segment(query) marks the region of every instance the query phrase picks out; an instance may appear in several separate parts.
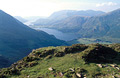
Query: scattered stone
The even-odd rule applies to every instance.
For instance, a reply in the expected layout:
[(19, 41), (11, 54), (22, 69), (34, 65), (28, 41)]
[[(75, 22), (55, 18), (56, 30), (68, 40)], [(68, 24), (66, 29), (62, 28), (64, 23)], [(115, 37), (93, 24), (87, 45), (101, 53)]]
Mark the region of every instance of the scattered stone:
[(103, 68), (102, 64), (96, 64), (98, 67)]
[(14, 65), (17, 65), (17, 63), (14, 63)]
[(112, 78), (117, 78), (114, 76), (112, 76)]
[(69, 68), (71, 72), (72, 70), (74, 73), (75, 70), (71, 68)]
[(80, 78), (82, 77), (82, 75), (78, 73), (75, 74)]
[(62, 77), (64, 74), (61, 72), (59, 72), (60, 77)]
[(55, 70), (51, 67), (49, 68), (47, 69), (51, 71)]
[(119, 66), (118, 68), (117, 66), (116, 69), (120, 70)]
[(117, 65), (111, 64), (112, 67), (119, 67)]
[(31, 77), (29, 76), (28, 74), (27, 78)]

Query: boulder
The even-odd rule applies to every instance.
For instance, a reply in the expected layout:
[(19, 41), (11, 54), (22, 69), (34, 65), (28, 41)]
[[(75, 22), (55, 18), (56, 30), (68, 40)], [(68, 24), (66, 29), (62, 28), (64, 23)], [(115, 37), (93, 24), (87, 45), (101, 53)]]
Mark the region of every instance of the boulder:
[(80, 78), (82, 77), (82, 75), (78, 73), (75, 74)]
[(118, 68), (117, 66), (116, 69), (120, 70), (119, 66)]
[(55, 70), (51, 67), (49, 68), (47, 69), (51, 71)]
[(62, 77), (64, 74), (61, 72), (59, 72), (60, 77)]
[(75, 70), (73, 68), (69, 68), (69, 70), (74, 72)]
[(119, 67), (117, 65), (113, 64), (110, 65), (113, 67)]
[(102, 64), (96, 64), (98, 67), (103, 68)]

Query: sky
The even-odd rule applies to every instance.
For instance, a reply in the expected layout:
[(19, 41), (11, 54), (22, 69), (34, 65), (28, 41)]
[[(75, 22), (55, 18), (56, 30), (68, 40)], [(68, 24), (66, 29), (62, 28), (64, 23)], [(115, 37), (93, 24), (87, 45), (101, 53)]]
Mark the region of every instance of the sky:
[(13, 16), (23, 16), (21, 17), (37, 16), (47, 17), (49, 16), (54, 12), (62, 10), (101, 10), (99, 11), (109, 12), (114, 10), (120, 8), (120, 0), (0, 0), (0, 9), (4, 11)]

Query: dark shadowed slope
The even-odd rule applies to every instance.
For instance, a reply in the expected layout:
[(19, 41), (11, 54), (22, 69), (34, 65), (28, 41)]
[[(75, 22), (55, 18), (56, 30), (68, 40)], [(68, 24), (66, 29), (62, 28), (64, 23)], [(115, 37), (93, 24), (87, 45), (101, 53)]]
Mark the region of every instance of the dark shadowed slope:
[(8, 58), (4, 58), (6, 57), (0, 55), (0, 68), (4, 67), (2, 66), (6, 67), (10, 66), (10, 62), (11, 63)]

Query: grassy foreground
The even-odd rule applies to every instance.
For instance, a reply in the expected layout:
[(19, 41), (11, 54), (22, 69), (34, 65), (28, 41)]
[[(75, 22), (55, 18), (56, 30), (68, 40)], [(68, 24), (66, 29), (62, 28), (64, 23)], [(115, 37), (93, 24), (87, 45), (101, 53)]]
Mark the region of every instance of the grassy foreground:
[(76, 45), (69, 46), (51, 47), (40, 48), (32, 51), (29, 55), (25, 57), (21, 60), (16, 63), (12, 64), (9, 68), (6, 68), (0, 69), (0, 78), (120, 78), (120, 44), (90, 44), (86, 45), (82, 44), (74, 44)]

